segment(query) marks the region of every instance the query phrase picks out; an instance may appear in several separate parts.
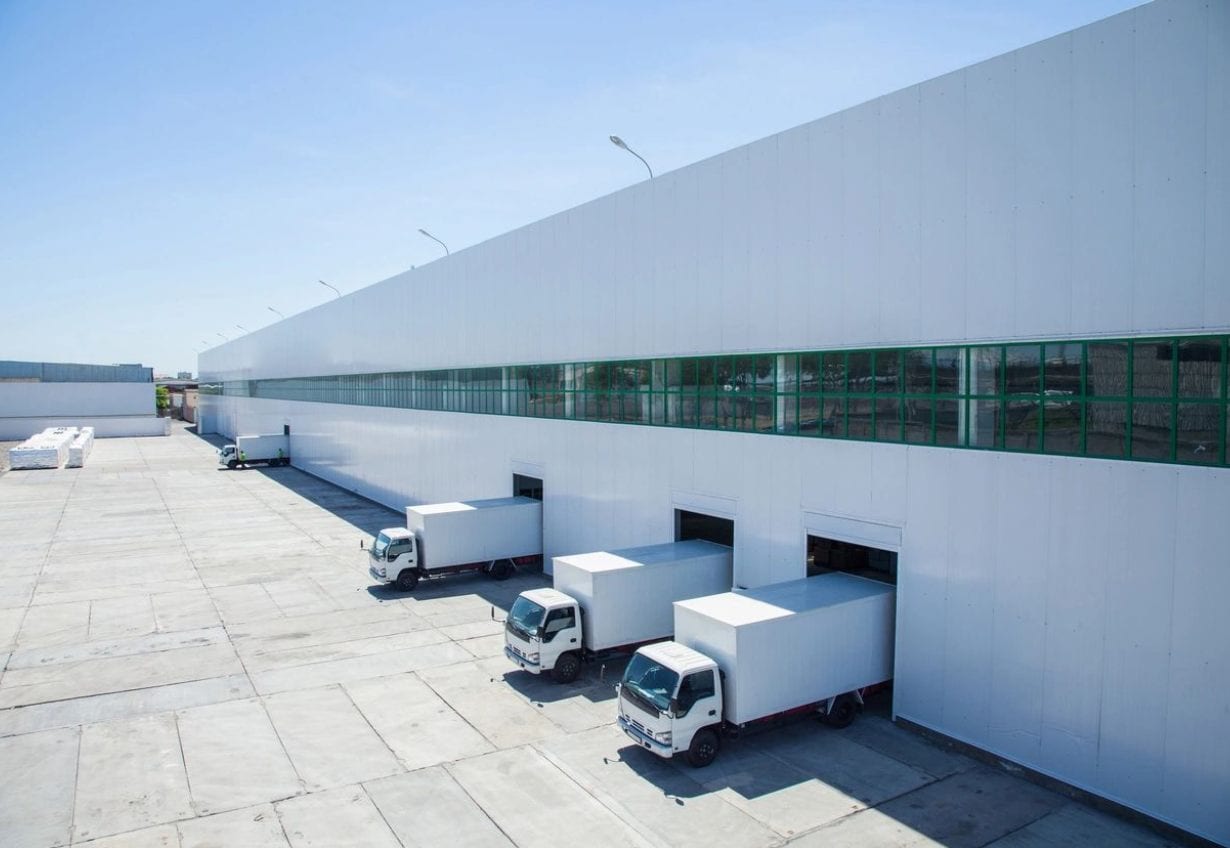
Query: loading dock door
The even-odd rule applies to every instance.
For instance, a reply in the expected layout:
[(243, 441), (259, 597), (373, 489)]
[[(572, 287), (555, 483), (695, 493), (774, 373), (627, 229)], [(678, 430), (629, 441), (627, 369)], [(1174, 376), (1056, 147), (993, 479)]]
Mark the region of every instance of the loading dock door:
[(513, 473), (513, 495), (527, 497), (541, 501), (543, 500), (543, 480), (535, 477)]
[(808, 576), (839, 571), (895, 585), (897, 581), (897, 552), (815, 535), (808, 534), (806, 548)]
[(730, 518), (722, 518), (691, 511), (675, 509), (675, 541), (684, 541), (698, 539), (733, 547), (734, 539), (734, 520)]

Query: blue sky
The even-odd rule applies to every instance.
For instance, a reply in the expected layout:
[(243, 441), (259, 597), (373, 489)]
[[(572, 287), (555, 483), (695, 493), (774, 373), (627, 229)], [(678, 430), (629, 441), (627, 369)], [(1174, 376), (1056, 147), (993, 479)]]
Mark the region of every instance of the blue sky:
[(874, 97), (1129, 8), (1124, 0), (1039, 0), (1035, 2), (449, 2), (167, 2), (0, 0), (0, 359), (146, 363), (161, 372), (196, 369), (196, 351), (276, 321), (269, 305), (290, 316), (334, 296), (317, 279), (349, 292), (440, 256), (440, 248), (417, 233), (424, 226), (457, 250), (642, 179), (644, 166), (606, 141), (618, 133), (661, 173)]

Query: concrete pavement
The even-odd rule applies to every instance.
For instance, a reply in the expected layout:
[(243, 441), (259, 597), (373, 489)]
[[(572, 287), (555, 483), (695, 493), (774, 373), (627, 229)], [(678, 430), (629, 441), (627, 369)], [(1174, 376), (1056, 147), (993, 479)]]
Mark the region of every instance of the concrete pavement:
[(1013, 848), (1099, 844), (1154, 848), (1167, 840), (941, 748), (870, 713), (843, 732), (804, 722), (732, 742), (711, 768), (697, 771), (637, 750), (614, 727), (613, 683), (621, 669), (591, 670), (566, 688), (515, 670), (502, 657), (500, 627), (490, 619), (541, 576), (522, 574), (503, 584), (468, 575), (424, 584), (410, 597), (371, 587), (358, 539), (404, 518), (292, 469), (218, 471), (210, 444), (178, 428), (170, 438), (99, 439), (86, 469), (8, 472), (0, 476), (0, 845), (13, 848), (85, 844), (100, 846), (485, 846), (932, 845)]

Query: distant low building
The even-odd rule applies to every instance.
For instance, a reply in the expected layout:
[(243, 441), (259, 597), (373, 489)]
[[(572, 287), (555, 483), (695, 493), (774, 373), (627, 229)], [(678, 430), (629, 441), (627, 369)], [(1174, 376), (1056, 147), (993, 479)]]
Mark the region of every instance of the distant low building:
[(168, 423), (157, 416), (152, 369), (136, 364), (114, 365), (0, 361), (0, 440), (22, 440), (50, 426), (92, 426), (98, 437), (166, 435)]

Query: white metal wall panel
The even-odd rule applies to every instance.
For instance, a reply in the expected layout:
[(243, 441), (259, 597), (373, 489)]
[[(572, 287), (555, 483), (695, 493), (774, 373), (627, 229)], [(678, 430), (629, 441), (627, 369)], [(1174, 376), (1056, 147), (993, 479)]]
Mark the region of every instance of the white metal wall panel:
[[(1148, 4), (1136, 10), (1135, 75), (1135, 187), (1137, 196), (1148, 201), (1134, 204), (1134, 329), (1146, 331), (1187, 327), (1193, 315), (1204, 307), (1204, 275), (1205, 207), (1198, 200), (1204, 192), (1207, 90), (1206, 2)], [(1201, 61), (1174, 61), (1184, 51)]]
[(966, 338), (967, 333), (964, 307), (967, 281), (965, 201), (966, 195), (966, 134), (965, 73), (953, 73), (920, 84), (919, 156), (920, 190), (919, 226), (920, 230), (920, 297), (918, 319), (919, 337), (940, 340), (951, 337)]
[(1077, 334), (1122, 334), (1132, 326), (1133, 220), (1134, 99), (1136, 91), (1132, 74), (1125, 69), (1134, 67), (1134, 16), (1122, 14), (1100, 23), (1096, 28), (1082, 28), (1070, 34), (1073, 46), (1072, 171), (1072, 331)]
[(1015, 52), (980, 63), (966, 71), (967, 146), (965, 167), (966, 241), (967, 284), (964, 304), (944, 305), (964, 309), (966, 326), (971, 337), (1003, 339), (1012, 337), (1015, 321), (1008, 306), (1010, 292), (1015, 291), (1014, 232), (1014, 209), (1016, 178), (1016, 160), (1013, 138), (1015, 126)]
[(83, 416), (153, 416), (155, 412), (155, 386), (151, 383), (102, 383), (10, 382), (0, 384), (0, 418)]
[(878, 246), (880, 293), (877, 304), (878, 337), (885, 339), (904, 339), (917, 338), (920, 286), (921, 183), (919, 169), (920, 89), (916, 86), (881, 98), (877, 135), (880, 141), (878, 200), (879, 240)]
[(1207, 68), (1206, 81), (1207, 99), (1206, 112), (1207, 118), (1205, 151), (1206, 155), (1205, 190), (1205, 303), (1206, 327), (1216, 327), (1230, 311), (1230, 240), (1216, 235), (1230, 232), (1230, 157), (1217, 154), (1230, 149), (1230, 3), (1212, 2), (1207, 5)]
[(1014, 294), (1011, 304), (1014, 334), (1064, 335), (1072, 331), (1070, 311), (1055, 308), (1049, 300), (1038, 297), (1038, 291), (1052, 290), (1061, 295), (1063, 303), (1071, 303), (1072, 234), (1072, 144), (1056, 142), (1073, 138), (1072, 36), (1063, 34), (1015, 53), (1014, 132), (1015, 171)]

